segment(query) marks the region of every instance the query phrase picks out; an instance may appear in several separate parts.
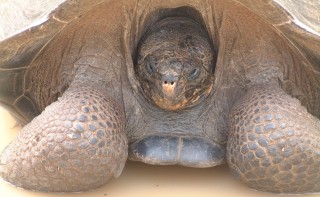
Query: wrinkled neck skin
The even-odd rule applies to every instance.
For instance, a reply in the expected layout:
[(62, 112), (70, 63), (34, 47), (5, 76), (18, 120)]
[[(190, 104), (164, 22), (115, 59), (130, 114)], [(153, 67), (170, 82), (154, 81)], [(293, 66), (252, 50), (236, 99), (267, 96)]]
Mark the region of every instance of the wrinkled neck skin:
[[(286, 82), (293, 84), (299, 79), (282, 71), (289, 68), (293, 70), (299, 67), (300, 61), (304, 59), (274, 27), (241, 4), (232, 1), (216, 0), (218, 1), (178, 0), (174, 1), (153, 1), (147, 4), (141, 1), (133, 5), (128, 5), (126, 13), (128, 19), (125, 23), (123, 44), (126, 64), (126, 76), (123, 80), (123, 94), (127, 120), (126, 129), (130, 143), (144, 136), (154, 133), (176, 133), (180, 135), (201, 135), (214, 142), (222, 145), (226, 144), (228, 130), (227, 123), (230, 109), (236, 100), (245, 93), (246, 89), (253, 84), (266, 83), (276, 83), (282, 86)], [(189, 107), (167, 110), (160, 107), (149, 99), (142, 91), (143, 88), (135, 71), (133, 59), (139, 42), (150, 26), (167, 17), (188, 17), (202, 25), (209, 35), (216, 57), (215, 67), (213, 71), (214, 77), (210, 93), (200, 102)], [(305, 92), (307, 96), (312, 92)]]
[[(210, 24), (213, 25), (215, 21), (205, 21), (205, 15), (207, 14), (206, 5), (201, 8), (197, 7), (203, 3), (194, 3), (196, 6), (193, 8), (184, 8), (175, 10), (167, 9), (163, 11), (156, 10), (157, 6), (150, 8), (150, 13), (142, 13), (146, 8), (142, 5), (138, 5), (132, 17), (134, 19), (142, 18), (143, 22), (134, 20), (127, 24), (129, 31), (124, 34), (133, 36), (127, 36), (134, 40), (126, 39), (124, 46), (130, 46), (127, 50), (128, 78), (127, 84), (130, 84), (134, 91), (126, 90), (124, 85), (124, 100), (127, 117), (126, 131), (130, 142), (133, 142), (147, 135), (158, 134), (166, 134), (184, 136), (200, 136), (205, 138), (218, 144), (225, 145), (227, 138), (227, 117), (229, 101), (233, 102), (233, 99), (219, 99), (219, 95), (216, 93), (219, 82), (219, 76), (212, 75), (215, 69), (216, 60), (206, 69), (211, 71), (212, 76), (205, 79), (208, 87), (205, 91), (204, 96), (199, 101), (192, 104), (186, 102), (184, 107), (178, 106), (176, 108), (166, 109), (155, 102), (143, 90), (148, 84), (141, 85), (140, 76), (134, 70), (132, 59), (134, 55), (134, 51), (140, 40), (149, 28), (158, 21), (168, 16), (173, 17), (188, 17), (201, 25), (208, 34), (209, 38), (212, 43), (213, 51), (216, 57), (219, 44), (217, 37), (217, 32), (216, 27), (206, 25)], [(161, 7), (180, 7), (188, 5), (185, 3), (176, 1), (176, 5), (166, 5), (165, 1)], [(214, 33), (209, 31), (214, 29)], [(138, 33), (134, 36), (131, 34)], [(166, 105), (165, 101), (161, 102)]]

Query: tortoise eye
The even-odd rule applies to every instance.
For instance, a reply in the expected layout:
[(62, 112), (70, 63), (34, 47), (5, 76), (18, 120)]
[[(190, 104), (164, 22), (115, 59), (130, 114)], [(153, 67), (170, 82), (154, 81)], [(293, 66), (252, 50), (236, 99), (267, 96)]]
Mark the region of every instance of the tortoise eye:
[(152, 63), (148, 61), (146, 64), (146, 69), (149, 75), (152, 75), (153, 74), (155, 70), (153, 64)]
[(198, 77), (200, 73), (199, 68), (194, 68), (189, 74), (188, 78), (189, 80), (193, 80), (197, 78)]

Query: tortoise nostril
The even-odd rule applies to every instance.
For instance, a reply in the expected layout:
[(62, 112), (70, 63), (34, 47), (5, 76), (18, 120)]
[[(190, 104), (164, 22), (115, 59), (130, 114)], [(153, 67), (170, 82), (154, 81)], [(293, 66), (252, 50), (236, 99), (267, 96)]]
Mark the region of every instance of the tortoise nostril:
[(163, 83), (167, 85), (168, 84), (174, 85), (176, 83), (174, 81), (168, 82), (170, 81), (164, 81)]
[(165, 74), (163, 75), (162, 75), (160, 80), (161, 80), (160, 82), (162, 86), (168, 86), (166, 87), (172, 86), (172, 87), (178, 84), (179, 78), (179, 76), (177, 75), (169, 74)]

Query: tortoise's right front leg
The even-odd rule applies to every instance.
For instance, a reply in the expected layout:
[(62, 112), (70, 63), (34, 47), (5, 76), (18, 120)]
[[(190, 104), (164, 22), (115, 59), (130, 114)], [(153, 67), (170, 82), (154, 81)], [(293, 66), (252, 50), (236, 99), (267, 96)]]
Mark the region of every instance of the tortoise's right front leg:
[(124, 131), (125, 116), (123, 107), (120, 102), (112, 98), (110, 94), (99, 85), (81, 84), (73, 84), (58, 100), (50, 105), (37, 117), (24, 127), (17, 137), (3, 152), (0, 159), (0, 175), (7, 181), (17, 186), (28, 189), (44, 191), (79, 191), (91, 189), (98, 187), (107, 182), (110, 178), (119, 176), (125, 164), (127, 157), (127, 140)]

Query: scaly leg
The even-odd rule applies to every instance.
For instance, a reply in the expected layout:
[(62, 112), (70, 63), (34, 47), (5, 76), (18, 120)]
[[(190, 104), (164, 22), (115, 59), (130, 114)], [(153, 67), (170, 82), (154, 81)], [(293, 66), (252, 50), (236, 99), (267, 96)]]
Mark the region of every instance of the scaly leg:
[(269, 85), (258, 85), (250, 89), (243, 98), (238, 101), (231, 111), (230, 120), (230, 130), (227, 151), (227, 159), (230, 167), (235, 177), (251, 187), (258, 190), (279, 193), (295, 193), (316, 192), (320, 192), (320, 120), (308, 113), (305, 107), (301, 106), (300, 102), (288, 95), (280, 88), (274, 85)]
[(3, 152), (0, 159), (0, 175), (7, 181), (17, 186), (28, 189), (44, 191), (79, 191), (91, 189), (98, 187), (107, 182), (110, 178), (119, 176), (125, 164), (127, 157), (127, 140), (124, 131), (125, 118), (123, 107), (120, 102), (114, 99), (103, 89), (99, 85), (77, 84), (73, 84), (58, 100), (47, 107), (43, 112), (24, 127), (17, 137)]

